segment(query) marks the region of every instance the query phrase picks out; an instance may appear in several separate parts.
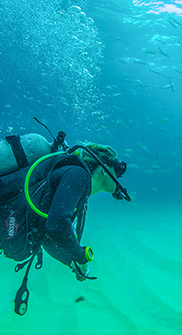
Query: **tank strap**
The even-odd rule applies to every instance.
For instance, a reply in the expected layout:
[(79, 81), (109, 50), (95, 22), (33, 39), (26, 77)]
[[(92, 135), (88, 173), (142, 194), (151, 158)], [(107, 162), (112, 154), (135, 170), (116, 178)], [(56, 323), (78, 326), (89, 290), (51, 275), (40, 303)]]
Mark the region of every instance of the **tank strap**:
[(8, 136), (5, 138), (8, 143), (10, 144), (16, 160), (19, 168), (22, 168), (28, 166), (29, 164), (27, 159), (23, 148), (20, 140), (20, 136), (18, 135), (10, 135), (12, 136)]

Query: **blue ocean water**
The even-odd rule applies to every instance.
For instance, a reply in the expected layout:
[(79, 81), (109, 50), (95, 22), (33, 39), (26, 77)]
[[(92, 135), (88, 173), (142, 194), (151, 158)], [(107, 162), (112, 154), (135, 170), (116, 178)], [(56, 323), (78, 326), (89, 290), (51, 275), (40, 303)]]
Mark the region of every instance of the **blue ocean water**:
[(0, 124), (1, 138), (14, 133), (22, 134), (33, 131), (49, 136), (31, 117), (35, 116), (47, 124), (55, 134), (60, 130), (67, 132), (67, 139), (72, 144), (79, 140), (108, 143), (116, 149), (119, 156), (128, 162), (128, 180), (126, 174), (126, 186), (135, 191), (139, 188), (141, 198), (148, 197), (152, 199), (160, 194), (160, 198), (181, 201), (181, 184), (180, 179), (181, 163), (181, 112), (182, 108), (181, 93), (182, 60), (181, 55), (182, 42), (181, 37), (181, 5), (179, 1), (170, 3), (114, 1), (102, 2), (65, 2), (48, 0), (31, 3), (24, 1), (1, 1), (0, 68), (0, 82), (1, 120)]
[[(180, 287), (179, 301), (175, 295), (175, 289), (181, 278), (180, 221), (182, 198), (181, 159), (182, 141), (181, 131), (182, 109), (181, 82), (182, 78), (182, 0), (171, 1), (83, 0), (70, 1), (46, 0), (0, 0), (0, 138), (13, 134), (40, 133), (51, 142), (51, 138), (46, 130), (34, 121), (33, 116), (45, 123), (55, 135), (61, 130), (65, 131), (69, 145), (84, 141), (108, 144), (116, 150), (119, 158), (127, 162), (128, 168), (121, 181), (128, 191), (132, 199), (131, 204), (124, 201), (118, 202), (106, 195), (97, 195), (96, 200), (92, 200), (89, 212), (87, 237), (91, 234), (95, 248), (103, 256), (103, 267), (95, 266), (103, 279), (102, 283), (85, 286), (83, 291), (88, 293), (88, 299), (98, 302), (95, 308), (105, 322), (111, 317), (112, 330), (102, 328), (102, 321), (96, 318), (93, 306), (84, 307), (86, 312), (96, 320), (91, 332), (87, 328), (88, 320), (81, 327), (81, 319), (78, 315), (85, 310), (77, 310), (78, 318), (70, 314), (65, 306), (70, 306), (67, 300), (64, 301), (64, 311), (55, 306), (55, 314), (59, 320), (69, 317), (70, 329), (65, 321), (65, 327), (60, 323), (50, 330), (49, 334), (112, 334), (114, 325), (116, 334), (180, 334), (182, 330), (181, 316), (182, 307), (179, 303), (182, 291)], [(11, 314), (9, 310), (13, 297), (9, 295), (6, 309), (6, 302), (0, 303), (2, 312), (5, 310), (5, 317), (2, 321), (4, 335), (8, 324), (6, 320)], [(118, 293), (111, 290), (113, 279), (116, 286), (120, 284), (127, 289), (121, 293), (121, 300), (126, 303), (123, 311), (116, 297)], [(34, 324), (28, 319), (32, 331), (37, 334), (45, 334), (53, 319), (40, 323), (40, 330), (35, 332)], [(117, 254), (126, 271), (122, 270), (122, 278), (116, 276), (111, 264), (117, 269), (118, 263)], [(117, 222), (121, 220), (120, 233), (127, 235), (127, 241), (122, 236), (122, 244), (117, 246)], [(52, 265), (50, 258), (47, 262), (55, 275), (55, 285), (59, 284), (56, 275), (60, 264)], [(23, 322), (19, 329), (18, 322), (14, 317), (17, 331), (7, 328), (12, 335), (23, 333)], [(100, 235), (109, 251), (109, 256), (105, 258), (100, 243)], [(38, 307), (43, 308), (45, 296), (37, 291)], [(51, 299), (54, 303), (55, 288), (45, 284), (45, 289), (50, 288)], [(107, 268), (111, 271), (106, 282), (102, 271)], [(162, 290), (161, 296), (154, 305), (154, 296)], [(135, 246), (135, 252), (128, 257), (128, 251), (131, 246)], [(12, 264), (8, 263), (6, 268), (10, 277)], [(50, 301), (46, 300), (47, 305), (46, 309), (49, 316), (49, 305), (54, 308)], [(65, 281), (68, 276), (66, 270), (61, 267)], [(152, 292), (144, 288), (147, 279)], [(154, 273), (147, 268), (149, 262), (155, 269)], [(164, 278), (160, 283), (155, 283), (155, 277)], [(167, 273), (158, 271), (164, 264)], [(167, 281), (173, 283), (165, 288), (165, 275)], [(114, 308), (118, 308), (126, 317), (122, 317)], [(74, 285), (69, 277), (68, 281), (74, 291)], [(106, 296), (102, 299), (99, 295), (99, 291)], [(149, 305), (145, 307), (144, 301), (150, 301)], [(163, 315), (158, 320), (154, 315)], [(142, 241), (143, 249), (137, 245)], [(5, 273), (2, 284), (6, 284)], [(166, 319), (172, 314), (171, 322)], [(33, 317), (33, 307), (29, 314)], [(37, 283), (41, 286), (42, 277)], [(78, 325), (75, 331), (74, 322)], [(111, 232), (113, 237), (109, 243)], [(172, 261), (169, 266), (167, 259)], [(19, 283), (17, 278), (15, 288)], [(74, 300), (70, 292), (70, 299)], [(173, 282), (174, 271), (176, 276)], [(112, 301), (107, 300), (108, 295)]]

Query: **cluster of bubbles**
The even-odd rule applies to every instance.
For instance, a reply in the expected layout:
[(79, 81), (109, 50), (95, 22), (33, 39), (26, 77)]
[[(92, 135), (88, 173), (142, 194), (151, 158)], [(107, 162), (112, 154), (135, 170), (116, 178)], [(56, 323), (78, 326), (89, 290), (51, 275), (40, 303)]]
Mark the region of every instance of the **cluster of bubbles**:
[(102, 59), (103, 47), (96, 28), (93, 19), (87, 16), (78, 5), (71, 5), (70, 1), (64, 7), (64, 1), (38, 0), (31, 1), (25, 0), (7, 0), (1, 5), (0, 12), (0, 31), (4, 31), (0, 36), (0, 41), (2, 48), (2, 57), (4, 55), (8, 64), (9, 75), (12, 79), (11, 67), (12, 65), (12, 71), (16, 68), (22, 78), (24, 77), (36, 85), (45, 84), (55, 96), (57, 100), (57, 106), (59, 103), (59, 97), (66, 99), (69, 109), (74, 111), (79, 119), (86, 116), (89, 110), (99, 98), (97, 92), (96, 85), (100, 72), (100, 63)]

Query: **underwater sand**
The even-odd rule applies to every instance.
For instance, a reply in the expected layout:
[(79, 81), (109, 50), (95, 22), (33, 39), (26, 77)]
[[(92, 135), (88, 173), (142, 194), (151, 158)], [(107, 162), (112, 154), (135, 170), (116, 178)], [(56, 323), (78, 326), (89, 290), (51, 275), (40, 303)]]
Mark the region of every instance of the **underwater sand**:
[[(173, 335), (182, 334), (182, 233), (181, 226), (180, 205), (163, 207), (159, 209), (152, 205), (141, 204), (137, 206), (122, 201), (117, 203), (97, 197), (90, 201), (83, 244), (92, 245), (95, 255), (95, 259), (90, 265), (91, 275), (99, 277), (96, 281), (89, 280), (79, 283), (69, 269), (45, 254), (43, 268), (37, 271), (33, 266), (29, 273), (28, 287), (30, 294), (28, 310), (26, 314), (21, 317), (15, 314), (13, 310), (15, 293), (20, 286), (23, 277), (24, 269), (16, 274), (13, 269), (16, 263), (2, 256), (0, 258), (0, 274), (1, 278), (0, 297), (0, 335), (22, 335), (26, 334), (47, 335), (61, 335), (65, 334), (80, 335), (122, 334), (127, 335)], [(76, 298), (83, 296), (85, 300), (76, 303)]]

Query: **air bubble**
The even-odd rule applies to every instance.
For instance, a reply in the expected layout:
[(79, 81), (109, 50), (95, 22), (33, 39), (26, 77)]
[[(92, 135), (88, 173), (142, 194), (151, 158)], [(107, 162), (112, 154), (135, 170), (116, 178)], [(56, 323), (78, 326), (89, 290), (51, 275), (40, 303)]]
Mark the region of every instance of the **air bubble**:
[(68, 8), (68, 13), (72, 14), (76, 14), (81, 12), (81, 8), (77, 6), (73, 6), (75, 5), (72, 6)]

